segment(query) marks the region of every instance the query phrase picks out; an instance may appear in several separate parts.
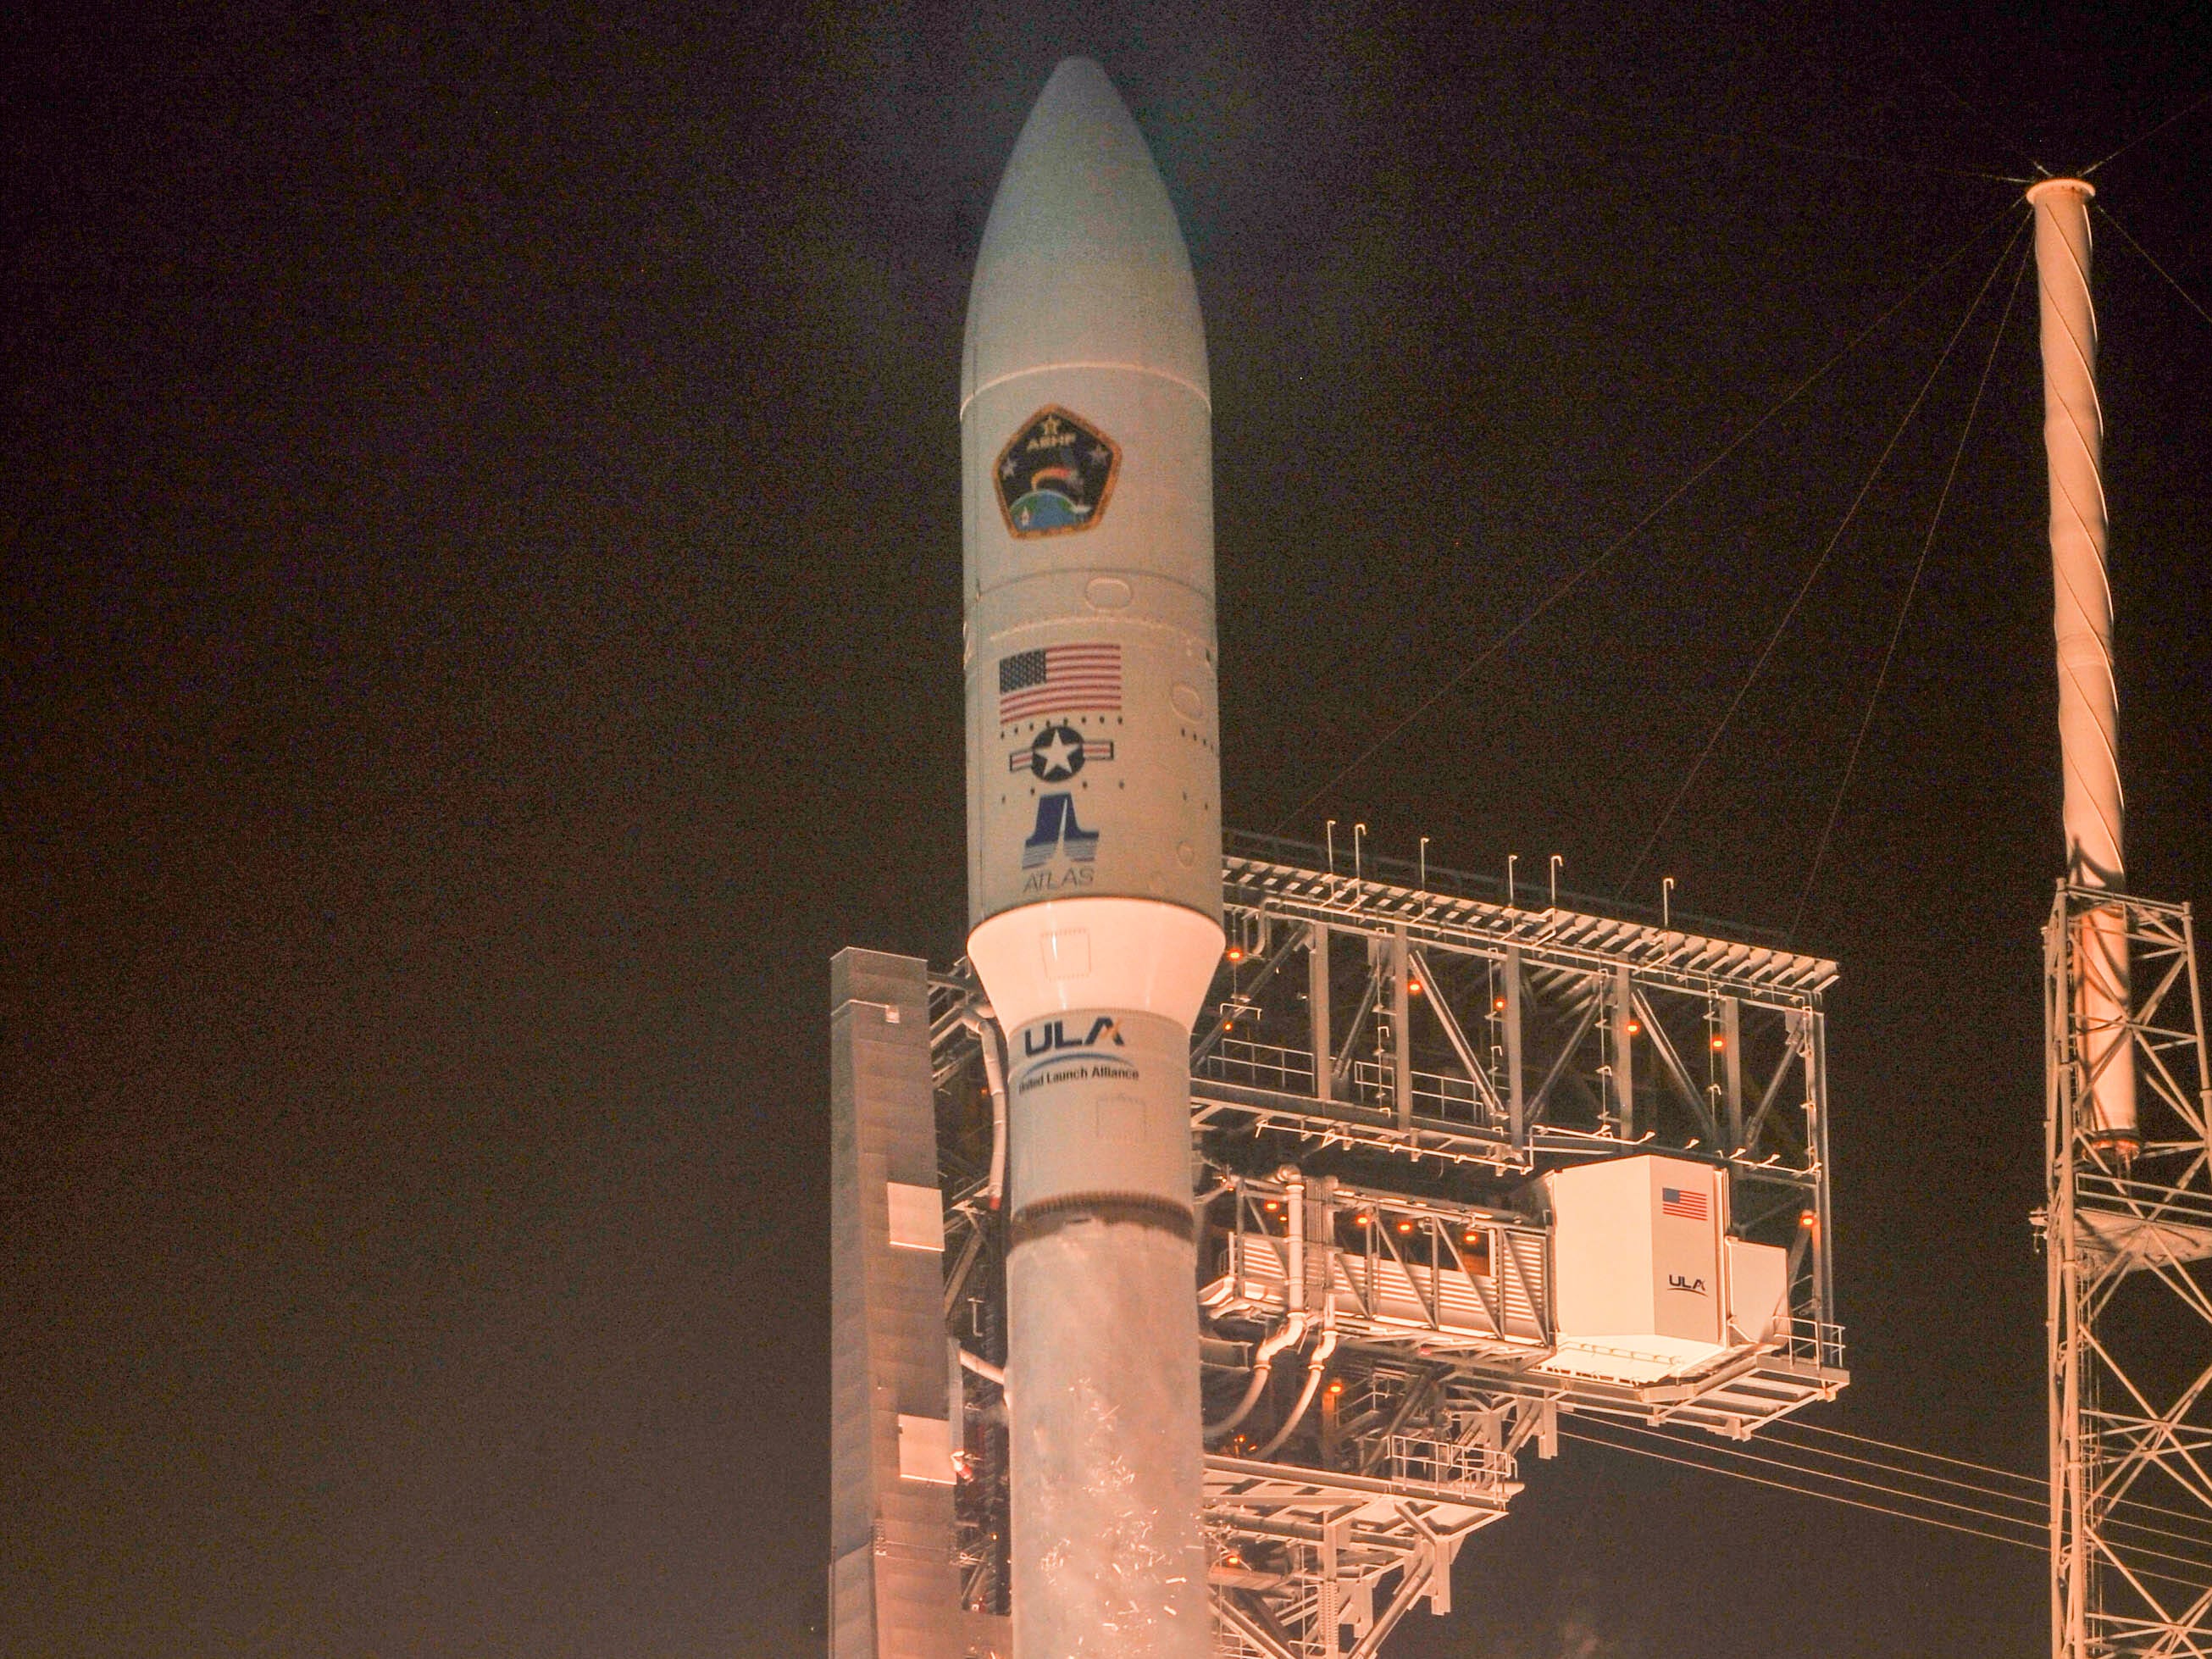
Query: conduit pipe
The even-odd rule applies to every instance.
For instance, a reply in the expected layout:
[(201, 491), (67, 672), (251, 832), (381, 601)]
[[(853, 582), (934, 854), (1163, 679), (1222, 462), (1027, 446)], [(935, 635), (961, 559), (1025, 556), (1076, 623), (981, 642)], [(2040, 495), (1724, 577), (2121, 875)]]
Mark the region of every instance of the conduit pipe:
[(1337, 1346), (1338, 1338), (1333, 1320), (1326, 1318), (1322, 1332), (1309, 1359), (1306, 1376), (1297, 1402), (1273, 1437), (1255, 1453), (1256, 1458), (1263, 1461), (1272, 1456), (1285, 1443), (1302, 1421), (1317, 1394), (1328, 1361)]
[(1273, 1359), (1280, 1353), (1302, 1343), (1310, 1327), (1310, 1318), (1304, 1310), (1305, 1212), (1303, 1175), (1292, 1166), (1285, 1165), (1278, 1173), (1285, 1188), (1286, 1237), (1285, 1323), (1262, 1340), (1254, 1354), (1253, 1370), (1239, 1403), (1224, 1420), (1205, 1425), (1205, 1436), (1209, 1441), (1218, 1440), (1241, 1424), (1255, 1407), (1270, 1378)]
[(959, 1362), (962, 1366), (997, 1386), (1005, 1396), (1007, 1385), (1003, 1370), (961, 1346), (957, 1349)]
[(1310, 1316), (1302, 1312), (1292, 1314), (1279, 1329), (1262, 1340), (1254, 1352), (1252, 1372), (1245, 1393), (1227, 1418), (1205, 1426), (1206, 1439), (1214, 1442), (1224, 1437), (1241, 1424), (1255, 1407), (1271, 1376), (1273, 1363), (1277, 1355), (1302, 1343), (1310, 1326)]
[(1006, 1167), (1008, 1108), (1003, 1062), (999, 1051), (1000, 1036), (992, 1006), (987, 1002), (973, 1005), (963, 1018), (963, 1024), (977, 1036), (982, 1055), (988, 1087), (993, 1103), (993, 1133), (991, 1161), (983, 1194), (988, 1209), (999, 1209), (1003, 1194)]

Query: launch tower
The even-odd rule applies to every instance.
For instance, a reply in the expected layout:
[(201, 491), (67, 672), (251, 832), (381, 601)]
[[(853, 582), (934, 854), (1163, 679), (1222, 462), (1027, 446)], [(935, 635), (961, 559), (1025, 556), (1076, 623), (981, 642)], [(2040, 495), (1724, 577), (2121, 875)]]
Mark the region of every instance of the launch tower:
[(2046, 1206), (2039, 1218), (2047, 1243), (2052, 1659), (2212, 1653), (2212, 1594), (2164, 1573), (2142, 1534), (2147, 1503), (2167, 1510), (2156, 1525), (2212, 1522), (2212, 1295), (2200, 1266), (2212, 1257), (2212, 1095), (2189, 908), (2134, 896), (2125, 890), (2101, 410), (2096, 392), (2097, 325), (2090, 294), (2090, 186), (2081, 179), (2049, 179), (2031, 189), (2039, 287), (2067, 864), (2045, 934), (2046, 1042)]
[[(1515, 902), (1480, 878), (1368, 859), (1358, 873), (1331, 870), (1318, 849), (1231, 836), (1220, 878), (1227, 939), (1188, 1052), (1196, 1272), (1184, 1291), (1202, 1333), (1192, 1373), (1202, 1395), (1205, 1576), (1212, 1652), (1227, 1659), (1369, 1659), (1407, 1612), (1450, 1609), (1452, 1563), (1470, 1535), (1505, 1514), (1528, 1457), (1551, 1455), (1561, 1413), (1698, 1427), (1735, 1438), (1846, 1385), (1832, 1301), (1823, 998), (1834, 963), (1711, 931)], [(1006, 1217), (990, 1203), (1006, 1073), (973, 970), (845, 952), (842, 984), (866, 964), (901, 980), (902, 1025), (846, 996), (838, 1039), (857, 1057), (889, 1041), (910, 1054), (893, 1139), (935, 1147), (937, 1185), (852, 1194), (886, 1219), (873, 1259), (902, 1276), (856, 1273), (866, 1249), (840, 1260), (840, 1329), (903, 1333), (839, 1347), (841, 1413), (883, 1387), (927, 1327), (945, 1357), (916, 1360), (925, 1417), (878, 1405), (874, 1461), (842, 1478), (836, 1659), (957, 1659), (1012, 1652), (1005, 1618), (1018, 1604), (1010, 1471)], [(932, 1608), (927, 1643), (902, 1646), (866, 1620), (864, 1583)], [(838, 1146), (872, 1107), (839, 1092)], [(921, 1500), (927, 1529), (894, 1525)]]
[(1824, 1012), (1834, 963), (1707, 930), (1531, 905), (1479, 879), (1261, 842), (1224, 847), (1219, 823), (1209, 384), (1194, 284), (1166, 193), (1135, 125), (1096, 64), (1059, 67), (1025, 124), (994, 204), (971, 294), (961, 396), (970, 922), (967, 959), (943, 975), (911, 959), (842, 952), (834, 981), (835, 1659), (1369, 1659), (1413, 1605), (1449, 1610), (1455, 1555), (1517, 1492), (1522, 1456), (1552, 1454), (1562, 1413), (1690, 1425), (1737, 1437), (1845, 1385), (1832, 1286)]

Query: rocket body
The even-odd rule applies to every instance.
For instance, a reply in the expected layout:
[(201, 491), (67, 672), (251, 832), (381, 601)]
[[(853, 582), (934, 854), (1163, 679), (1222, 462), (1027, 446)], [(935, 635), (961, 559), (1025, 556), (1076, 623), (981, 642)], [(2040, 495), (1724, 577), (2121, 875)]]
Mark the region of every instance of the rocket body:
[(963, 574), (971, 959), (1007, 1038), (1010, 1151), (1009, 1359), (1014, 1642), (1017, 1659), (1201, 1659), (1212, 1643), (1205, 1583), (1188, 1103), (1188, 1035), (1222, 949), (1210, 407), (1203, 330), (1185, 249), (1157, 170), (1133, 122), (1097, 64), (1071, 58), (1056, 70), (1024, 126), (994, 203), (971, 290), (963, 371)]

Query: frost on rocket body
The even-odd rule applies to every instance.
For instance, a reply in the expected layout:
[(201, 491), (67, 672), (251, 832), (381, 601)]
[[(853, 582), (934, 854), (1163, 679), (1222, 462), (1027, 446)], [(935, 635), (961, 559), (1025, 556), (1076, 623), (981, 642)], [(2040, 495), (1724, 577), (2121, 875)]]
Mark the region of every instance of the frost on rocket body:
[(1029, 1337), (1009, 1361), (1012, 1455), (1032, 1473), (1017, 1486), (1012, 1525), (1018, 1540), (1012, 1601), (1020, 1651), (1085, 1659), (1179, 1659), (1207, 1652), (1210, 1642), (1200, 1509), (1198, 1370), (1186, 1358), (1196, 1337), (1192, 1246), (1157, 1228), (1091, 1220), (1026, 1243), (1009, 1261), (1010, 1315)]

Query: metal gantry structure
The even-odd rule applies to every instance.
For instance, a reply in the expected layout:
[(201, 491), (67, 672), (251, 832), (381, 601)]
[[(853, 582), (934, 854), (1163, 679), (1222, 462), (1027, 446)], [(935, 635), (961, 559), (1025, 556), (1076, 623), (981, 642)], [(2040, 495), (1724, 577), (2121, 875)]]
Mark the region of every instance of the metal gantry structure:
[(2083, 179), (2045, 178), (2030, 187), (2039, 283), (2066, 867), (2045, 931), (2046, 1199), (2040, 1218), (2046, 1244), (2052, 1659), (2212, 1655), (2212, 1589), (2203, 1587), (2201, 1551), (2212, 1510), (2212, 1290), (2201, 1266), (2212, 1254), (2212, 1097), (2190, 910), (2127, 892), (2100, 400), (2097, 395), (2098, 323), (2090, 290), (2092, 187)]
[[(2189, 908), (2061, 883), (2045, 934), (2047, 1207), (2042, 1217), (2048, 1268), (2052, 1648), (2054, 1659), (2212, 1656), (2212, 1591), (2168, 1571), (2159, 1534), (2200, 1539), (2212, 1533), (2212, 1284), (2203, 1265), (2212, 1257), (2212, 1090)], [(2129, 974), (2124, 1044), (2110, 1042), (2083, 1017), (2082, 982), (2103, 957), (2114, 922), (2124, 930)], [(2115, 1141), (2093, 1107), (2101, 1070), (2131, 1060), (2135, 1069), (2137, 1141)]]
[[(1700, 1428), (1737, 1438), (1846, 1384), (1832, 1291), (1823, 996), (1835, 964), (1760, 944), (1547, 904), (1526, 908), (1475, 878), (1387, 866), (1336, 872), (1310, 848), (1233, 841), (1223, 870), (1229, 946), (1192, 1045), (1191, 1115), (1207, 1443), (1205, 1516), (1216, 1652), (1225, 1659), (1369, 1659), (1411, 1608), (1449, 1609), (1452, 1562), (1468, 1537), (1506, 1513), (1525, 1451), (1552, 1456), (1562, 1412)], [(966, 966), (931, 976), (931, 1054), (945, 1219), (943, 1310), (952, 1344), (955, 1550), (963, 1607), (971, 1615), (1004, 1613), (1007, 1598), (1002, 1224), (989, 1203), (993, 1104), (982, 1045), (996, 1039)], [(1655, 1155), (1711, 1182), (1715, 1234), (1773, 1264), (1771, 1285), (1695, 1357), (1583, 1340), (1562, 1328), (1547, 1175), (1608, 1161)]]

